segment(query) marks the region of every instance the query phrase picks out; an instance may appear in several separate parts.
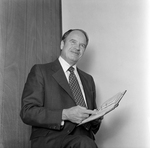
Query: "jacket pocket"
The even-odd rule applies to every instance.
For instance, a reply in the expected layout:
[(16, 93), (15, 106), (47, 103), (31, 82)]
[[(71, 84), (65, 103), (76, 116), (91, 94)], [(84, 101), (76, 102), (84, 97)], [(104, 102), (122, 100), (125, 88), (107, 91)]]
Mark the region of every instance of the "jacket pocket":
[(32, 132), (31, 135), (30, 140), (34, 139), (35, 138), (41, 137), (42, 136), (46, 136), (49, 132), (49, 130), (47, 129), (37, 129), (37, 130)]

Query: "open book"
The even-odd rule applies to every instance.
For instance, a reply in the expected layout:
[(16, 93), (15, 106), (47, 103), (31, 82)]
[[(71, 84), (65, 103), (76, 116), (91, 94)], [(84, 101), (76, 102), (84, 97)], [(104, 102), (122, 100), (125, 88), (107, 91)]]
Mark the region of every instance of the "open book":
[(119, 103), (127, 91), (126, 89), (125, 91), (121, 92), (118, 93), (103, 103), (98, 110), (97, 114), (92, 115), (86, 119), (82, 121), (79, 125), (83, 124), (88, 122), (99, 118), (105, 115), (116, 108), (119, 104)]

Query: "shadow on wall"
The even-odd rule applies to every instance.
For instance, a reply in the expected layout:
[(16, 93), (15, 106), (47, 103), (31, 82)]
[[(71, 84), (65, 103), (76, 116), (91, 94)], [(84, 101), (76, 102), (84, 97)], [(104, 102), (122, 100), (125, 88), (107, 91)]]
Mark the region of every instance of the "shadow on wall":
[[(97, 97), (95, 98), (101, 98), (101, 89), (99, 85), (96, 85), (96, 79), (92, 73), (93, 72), (93, 68), (94, 70), (96, 66), (97, 68), (96, 64), (97, 65), (100, 63), (95, 63), (96, 53), (97, 55), (96, 49), (91, 46), (88, 46), (88, 47), (85, 52), (82, 58), (78, 63), (79, 68), (84, 71), (92, 75), (93, 78), (95, 82), (96, 88), (96, 95)], [(101, 105), (101, 99), (97, 99), (97, 105), (98, 107), (100, 103)]]
[(79, 68), (82, 68), (80, 69), (88, 73), (92, 70), (90, 70), (94, 65), (94, 61), (93, 63), (94, 55), (96, 53), (92, 52), (95, 50), (91, 48), (93, 47), (88, 46), (90, 47), (87, 47), (87, 48), (83, 56), (79, 62), (78, 63)]
[[(117, 133), (118, 134), (120, 130), (122, 130), (129, 120), (129, 115), (127, 114), (125, 114), (126, 110), (122, 110), (121, 112), (125, 112), (122, 114), (124, 115), (123, 117), (121, 113), (119, 113), (114, 116), (112, 117), (114, 118), (110, 118), (112, 116), (110, 115), (116, 112), (112, 112), (105, 116), (101, 125), (101, 127), (98, 132), (96, 136), (96, 143), (102, 148), (103, 148), (103, 147), (107, 141), (113, 138), (113, 137), (117, 137)], [(105, 118), (108, 118), (109, 121), (104, 122), (106, 121), (104, 120), (108, 120)], [(109, 123), (109, 124), (106, 123), (110, 122)]]

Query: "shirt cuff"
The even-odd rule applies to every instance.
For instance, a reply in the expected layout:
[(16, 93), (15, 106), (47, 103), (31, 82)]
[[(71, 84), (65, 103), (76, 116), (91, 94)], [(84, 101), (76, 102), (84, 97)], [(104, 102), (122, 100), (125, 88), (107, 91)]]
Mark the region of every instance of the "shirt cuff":
[(61, 126), (64, 126), (64, 121), (61, 121)]

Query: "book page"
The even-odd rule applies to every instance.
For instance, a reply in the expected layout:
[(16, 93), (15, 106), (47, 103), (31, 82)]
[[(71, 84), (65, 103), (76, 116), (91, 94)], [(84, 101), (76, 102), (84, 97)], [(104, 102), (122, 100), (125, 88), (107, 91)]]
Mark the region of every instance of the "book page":
[(125, 90), (125, 91), (121, 93), (121, 92), (118, 93), (103, 103), (99, 109), (97, 113), (97, 114), (92, 115), (86, 119), (82, 121), (79, 125), (83, 124), (88, 122), (99, 118), (105, 115), (116, 108), (119, 104), (120, 101), (123, 97), (127, 90)]

